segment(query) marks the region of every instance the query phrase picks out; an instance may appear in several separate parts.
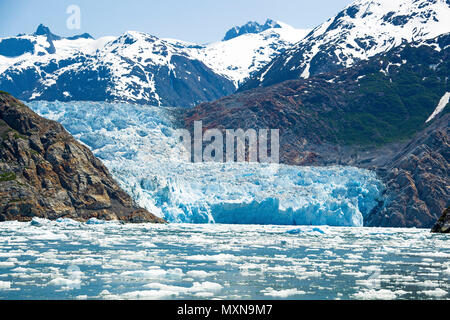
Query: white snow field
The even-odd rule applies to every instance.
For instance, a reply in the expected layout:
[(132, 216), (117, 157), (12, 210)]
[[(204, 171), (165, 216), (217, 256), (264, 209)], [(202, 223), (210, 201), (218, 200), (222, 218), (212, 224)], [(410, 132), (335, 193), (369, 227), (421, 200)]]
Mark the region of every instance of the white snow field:
[(407, 229), (289, 226), (174, 224), (163, 225), (143, 224), (136, 225), (91, 220), (87, 224), (65, 219), (54, 221), (35, 219), (29, 223), (6, 222), (0, 223), (0, 299), (115, 299), (348, 299), (450, 299), (450, 235), (431, 234), (429, 230)]
[(182, 151), (174, 136), (175, 118), (172, 114), (175, 109), (121, 103), (87, 102), (31, 102), (30, 107), (43, 116), (58, 121), (73, 135), (88, 146), (105, 164), (124, 189), (142, 206), (170, 222), (252, 224), (363, 226), (363, 217), (381, 201), (384, 187), (374, 172), (352, 167), (301, 167), (272, 164), (246, 163), (192, 163), (183, 160)]

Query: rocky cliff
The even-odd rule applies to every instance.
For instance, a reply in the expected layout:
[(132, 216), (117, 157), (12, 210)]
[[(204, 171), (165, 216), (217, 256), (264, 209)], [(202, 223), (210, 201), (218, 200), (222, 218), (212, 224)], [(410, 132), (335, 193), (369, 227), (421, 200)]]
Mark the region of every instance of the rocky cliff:
[(136, 206), (129, 195), (124, 192), (113, 179), (106, 168), (91, 152), (88, 148), (78, 142), (58, 123), (39, 116), (22, 103), (6, 93), (0, 91), (0, 221), (11, 220), (29, 221), (34, 217), (53, 219), (64, 217), (84, 221), (94, 217), (100, 219), (133, 222), (152, 222), (161, 223), (165, 221)]

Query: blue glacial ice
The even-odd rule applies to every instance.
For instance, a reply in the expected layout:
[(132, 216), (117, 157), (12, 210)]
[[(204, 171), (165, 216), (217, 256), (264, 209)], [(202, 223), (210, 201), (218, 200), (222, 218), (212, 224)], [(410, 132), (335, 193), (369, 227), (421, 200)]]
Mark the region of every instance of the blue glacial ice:
[(352, 167), (301, 167), (271, 164), (243, 163), (226, 164), (218, 163), (187, 163), (182, 160), (183, 150), (178, 146), (174, 137), (175, 120), (172, 109), (123, 103), (83, 102), (30, 102), (30, 107), (39, 114), (62, 123), (67, 130), (90, 148), (97, 157), (101, 158), (113, 175), (138, 204), (170, 222), (249, 224), (359, 226), (363, 226), (363, 219), (381, 200), (384, 187), (374, 172)]

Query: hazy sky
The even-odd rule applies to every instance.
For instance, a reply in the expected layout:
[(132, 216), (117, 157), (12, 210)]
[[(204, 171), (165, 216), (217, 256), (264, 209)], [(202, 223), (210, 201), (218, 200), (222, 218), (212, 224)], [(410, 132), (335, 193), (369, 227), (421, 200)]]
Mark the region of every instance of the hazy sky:
[[(311, 28), (323, 22), (337, 13), (353, 1), (349, 0), (163, 0), (30, 0), (0, 0), (0, 37), (15, 35), (19, 33), (33, 33), (40, 22), (46, 25), (55, 33), (63, 36), (67, 36), (87, 32), (96, 38), (107, 35), (119, 35), (129, 30), (134, 30), (149, 33), (159, 37), (167, 37), (202, 43), (220, 40), (228, 29), (236, 25), (241, 25), (252, 19), (261, 23), (268, 18), (285, 22), (297, 28)], [(77, 5), (81, 12), (81, 27), (78, 31), (69, 29), (66, 22), (70, 15), (65, 12), (69, 5)]]

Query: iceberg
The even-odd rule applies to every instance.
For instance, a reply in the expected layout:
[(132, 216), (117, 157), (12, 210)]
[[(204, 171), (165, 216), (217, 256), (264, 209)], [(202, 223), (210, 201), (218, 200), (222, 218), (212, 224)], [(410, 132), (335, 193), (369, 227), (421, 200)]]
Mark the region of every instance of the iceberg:
[(36, 101), (29, 104), (32, 109), (44, 117), (58, 121), (74, 136), (89, 147), (105, 164), (115, 178), (139, 205), (170, 222), (185, 223), (257, 224), (298, 225), (362, 226), (365, 216), (381, 201), (384, 186), (374, 172), (353, 167), (334, 166), (328, 167), (301, 167), (285, 165), (252, 163), (215, 163), (211, 162), (197, 163), (185, 162), (184, 149), (177, 143), (176, 126), (176, 109), (120, 103), (92, 102), (56, 102)]

